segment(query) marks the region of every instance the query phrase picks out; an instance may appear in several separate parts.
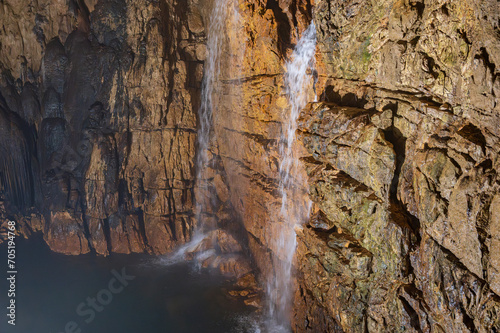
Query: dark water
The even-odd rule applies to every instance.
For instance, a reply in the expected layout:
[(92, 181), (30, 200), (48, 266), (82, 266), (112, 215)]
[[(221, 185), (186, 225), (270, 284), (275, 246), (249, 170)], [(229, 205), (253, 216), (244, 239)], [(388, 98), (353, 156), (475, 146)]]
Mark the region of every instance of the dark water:
[[(91, 255), (67, 256), (51, 252), (39, 236), (29, 240), (17, 239), (16, 326), (7, 325), (7, 298), (8, 285), (5, 277), (0, 284), (0, 304), (1, 313), (0, 332), (41, 333), (79, 332), (84, 333), (152, 333), (243, 332), (253, 331), (243, 323), (250, 310), (239, 302), (226, 297), (222, 288), (229, 286), (223, 278), (195, 270), (187, 263), (168, 266), (158, 264), (154, 257), (143, 255), (114, 255), (105, 258)], [(1, 244), (0, 249), (2, 276), (7, 275), (7, 253), (6, 244)], [(97, 308), (93, 308), (88, 298), (95, 298)], [(121, 283), (115, 276), (124, 273)], [(76, 313), (79, 305), (80, 314)]]

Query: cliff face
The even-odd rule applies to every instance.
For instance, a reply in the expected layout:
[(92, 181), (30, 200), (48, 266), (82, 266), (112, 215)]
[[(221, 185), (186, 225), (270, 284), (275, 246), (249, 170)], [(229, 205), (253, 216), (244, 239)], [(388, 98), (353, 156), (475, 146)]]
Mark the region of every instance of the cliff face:
[(92, 249), (101, 254), (110, 252), (141, 252), (146, 249), (156, 253), (163, 253), (189, 238), (193, 227), (193, 161), (195, 153), (197, 108), (205, 54), (203, 22), (197, 6), (192, 2), (182, 6), (172, 1), (153, 2), (147, 1), (48, 1), (30, 5), (21, 1), (5, 1), (0, 10), (4, 32), (0, 35), (2, 67), (0, 118), (2, 129), (2, 182), (5, 199), (10, 203), (11, 211), (27, 215), (26, 234), (31, 229), (44, 231), (46, 241), (56, 251), (74, 254), (85, 253)]
[(298, 134), (305, 149), (302, 159), (309, 177), (310, 197), (314, 202), (310, 220), (298, 231), (297, 268), (297, 289), (295, 300), (294, 331), (340, 331), (353, 332), (374, 331), (476, 331), (491, 332), (500, 328), (496, 248), (496, 217), (499, 117), (497, 104), (498, 22), (499, 11), (495, 3), (486, 1), (478, 3), (439, 1), (384, 1), (376, 3), (349, 1), (317, 1), (313, 4), (283, 1), (240, 5), (244, 32), (237, 32), (240, 42), (233, 46), (233, 55), (245, 47), (245, 56), (236, 67), (233, 59), (226, 75), (226, 92), (214, 120), (222, 162), (227, 172), (233, 205), (241, 215), (249, 236), (249, 244), (262, 272), (270, 274), (282, 254), (272, 241), (283, 226), (275, 218), (280, 199), (277, 192), (278, 164), (277, 147), (283, 113), (288, 109), (283, 84), (283, 62), (290, 54), (289, 43), (296, 43), (295, 29), (304, 30), (312, 13), (318, 34), (317, 70), (319, 79), (310, 95), (313, 102), (315, 92), (320, 102), (311, 104), (302, 112)]
[(497, 2), (435, 1), (381, 1), (377, 2), (335, 1), (318, 1), (314, 12), (318, 35), (319, 57), (322, 64), (318, 68), (322, 89), (321, 102), (312, 104), (304, 110), (299, 124), (302, 141), (311, 155), (304, 159), (309, 176), (311, 196), (315, 204), (313, 217), (298, 235), (299, 301), (295, 319), (298, 331), (315, 331), (315, 326), (339, 327), (344, 331), (494, 332), (500, 328), (498, 276), (497, 226), (499, 127), (498, 87), (499, 39), (499, 8)]
[[(280, 235), (280, 229), (289, 228), (286, 222), (279, 219), (281, 196), (279, 189), (279, 143), (284, 116), (289, 107), (285, 93), (284, 72), (285, 60), (292, 53), (292, 38), (295, 43), (299, 39), (294, 30), (298, 27), (302, 32), (311, 20), (310, 4), (301, 2), (284, 5), (274, 1), (239, 1), (239, 18), (231, 17), (228, 21), (227, 52), (231, 57), (225, 60), (226, 67), (222, 72), (221, 92), (214, 115), (214, 131), (218, 147), (218, 152), (227, 176), (226, 181), (231, 192), (232, 205), (243, 223), (248, 235), (248, 244), (257, 264), (264, 275), (274, 274), (274, 267), (285, 255), (282, 248), (278, 247), (274, 240)], [(308, 87), (310, 99), (314, 99), (313, 90)]]
[[(163, 253), (188, 240), (196, 223), (194, 203), (212, 198), (202, 213), (209, 223), (231, 229), (248, 248), (263, 276), (271, 275), (284, 254), (273, 240), (287, 224), (276, 218), (282, 200), (278, 191), (279, 141), (284, 115), (289, 108), (284, 86), (284, 65), (299, 37), (312, 19), (316, 24), (318, 43), (314, 81), (306, 88), (312, 102), (300, 114), (297, 148), (309, 180), (309, 196), (313, 203), (310, 220), (297, 230), (296, 275), (293, 328), (297, 332), (474, 332), (500, 331), (500, 244), (499, 179), (500, 111), (496, 101), (500, 93), (497, 65), (500, 61), (499, 21), (500, 10), (496, 1), (343, 1), (331, 0), (301, 1), (273, 0), (227, 1), (237, 9), (226, 19), (221, 75), (213, 117), (213, 141), (209, 148), (210, 165), (200, 197), (195, 198), (194, 186), (197, 121), (210, 1), (99, 1), (43, 3), (31, 6), (6, 0), (0, 8), (2, 26), (0, 57), (0, 179), (8, 214), (22, 219), (23, 233), (41, 230), (52, 249), (66, 253), (152, 252)], [(241, 234), (234, 220), (242, 221), (246, 233)]]

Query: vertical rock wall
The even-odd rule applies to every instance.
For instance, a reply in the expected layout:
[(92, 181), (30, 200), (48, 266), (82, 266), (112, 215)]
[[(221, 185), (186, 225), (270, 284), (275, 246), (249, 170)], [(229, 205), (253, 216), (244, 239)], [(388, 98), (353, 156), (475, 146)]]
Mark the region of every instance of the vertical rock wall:
[(316, 1), (314, 18), (318, 29), (320, 91), (322, 102), (310, 104), (303, 112), (299, 127), (302, 140), (310, 155), (304, 159), (310, 179), (311, 198), (315, 201), (314, 216), (298, 235), (299, 243), (298, 254), (299, 284), (295, 319), (296, 331), (396, 332), (497, 332), (500, 328), (500, 303), (497, 274), (497, 220), (499, 129), (498, 89), (499, 39), (499, 7), (495, 1), (365, 1)]
[[(274, 272), (276, 261), (286, 259), (284, 249), (278, 247), (275, 239), (279, 237), (281, 228), (289, 227), (288, 221), (283, 221), (280, 215), (281, 197), (279, 190), (279, 142), (284, 114), (289, 110), (284, 84), (285, 63), (302, 31), (306, 29), (311, 19), (311, 5), (305, 1), (282, 2), (274, 1), (238, 1), (238, 19), (229, 19), (227, 25), (228, 34), (226, 44), (228, 56), (223, 60), (225, 64), (222, 75), (222, 89), (218, 106), (214, 113), (214, 130), (218, 146), (218, 154), (225, 171), (232, 205), (242, 221), (247, 232), (250, 251), (262, 273), (262, 280)], [(314, 100), (314, 92), (311, 86), (308, 91), (310, 98)]]
[[(75, 254), (94, 250), (98, 253), (148, 251), (163, 253), (189, 238), (195, 223), (193, 219), (193, 165), (196, 137), (196, 115), (205, 54), (203, 23), (198, 2), (155, 1), (64, 1), (30, 4), (19, 1), (3, 2), (0, 11), (3, 32), (0, 36), (2, 77), (0, 87), (2, 165), (0, 170), (4, 197), (10, 205), (10, 211), (27, 215), (26, 231), (43, 229), (46, 241), (56, 251)], [(29, 211), (39, 217), (30, 219)], [(42, 220), (39, 224), (29, 222)]]
[[(231, 223), (237, 216), (243, 223), (251, 253), (263, 275), (272, 274), (274, 263), (283, 255), (271, 242), (281, 224), (275, 223), (281, 200), (277, 192), (279, 159), (277, 152), (283, 114), (288, 107), (283, 85), (284, 65), (301, 33), (313, 18), (318, 32), (317, 82), (308, 95), (320, 99), (303, 110), (299, 123), (302, 159), (309, 178), (310, 196), (314, 202), (311, 219), (297, 231), (297, 286), (293, 324), (296, 332), (494, 332), (500, 330), (499, 183), (497, 174), (499, 145), (499, 7), (495, 1), (404, 0), (362, 1), (336, 1), (236, 0), (239, 13), (226, 23), (228, 31), (219, 103), (214, 112), (214, 140), (208, 190), (218, 205), (207, 214)], [(205, 52), (204, 18), (208, 14), (206, 1), (100, 1), (39, 2), (35, 5), (5, 0), (0, 7), (3, 28), (0, 38), (0, 179), (3, 198), (10, 215), (24, 216), (24, 233), (42, 230), (50, 247), (65, 253), (150, 251), (163, 254), (188, 238), (194, 226), (193, 195), (197, 113)]]

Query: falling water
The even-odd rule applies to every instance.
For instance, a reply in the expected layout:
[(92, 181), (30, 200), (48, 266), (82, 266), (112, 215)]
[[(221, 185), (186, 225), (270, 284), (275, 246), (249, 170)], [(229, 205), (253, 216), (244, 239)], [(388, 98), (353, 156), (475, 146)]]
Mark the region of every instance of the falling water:
[(196, 180), (197, 184), (195, 188), (196, 208), (196, 221), (199, 227), (194, 233), (202, 233), (205, 224), (202, 212), (207, 210), (206, 205), (210, 205), (213, 198), (209, 198), (205, 197), (208, 192), (206, 184), (206, 179), (208, 178), (207, 169), (211, 166), (208, 151), (210, 147), (210, 142), (212, 130), (212, 111), (214, 107), (214, 99), (218, 86), (218, 81), (221, 70), (221, 61), (220, 57), (222, 49), (225, 29), (225, 23), (228, 13), (228, 6), (229, 0), (215, 0), (212, 9), (207, 29), (207, 57), (205, 61), (201, 95), (201, 104), (199, 110), (199, 119), (198, 142), (196, 164)]
[(289, 331), (289, 317), (292, 292), (291, 280), (292, 268), (292, 262), (296, 246), (296, 238), (294, 226), (302, 223), (307, 219), (309, 210), (309, 202), (304, 202), (304, 195), (307, 188), (305, 179), (301, 179), (299, 159), (294, 148), (298, 117), (300, 112), (306, 105), (308, 101), (308, 91), (313, 81), (312, 72), (307, 70), (313, 68), (316, 43), (316, 32), (314, 23), (312, 23), (303, 34), (295, 48), (291, 59), (286, 65), (285, 86), (289, 104), (289, 113), (284, 115), (282, 134), (280, 141), (279, 151), (281, 158), (279, 169), (279, 188), (282, 198), (280, 213), (283, 222), (277, 240), (277, 248), (283, 251), (283, 255), (275, 269), (275, 274), (270, 280), (267, 287), (270, 298), (269, 310), (270, 318), (273, 318), (274, 326), (269, 330), (275, 332), (284, 332)]
[[(211, 141), (213, 134), (213, 130), (212, 126), (213, 118), (212, 110), (216, 107), (216, 100), (220, 86), (219, 81), (221, 70), (221, 57), (223, 42), (225, 35), (225, 26), (227, 17), (230, 13), (228, 4), (232, 0), (214, 0), (207, 28), (207, 55), (204, 66), (204, 73), (201, 90), (201, 103), (198, 111), (199, 125), (197, 140), (197, 151), (195, 163), (195, 168), (196, 172), (194, 193), (195, 199), (195, 221), (196, 225), (191, 240), (166, 257), (160, 258), (159, 263), (165, 265), (172, 265), (183, 261), (188, 258), (193, 259), (203, 259), (203, 255), (208, 255), (207, 251), (199, 252), (207, 236), (206, 223), (204, 212), (210, 211), (210, 206), (214, 204), (215, 198), (210, 195), (209, 185), (207, 183), (210, 176), (208, 170), (213, 166), (213, 162), (210, 156)], [(190, 255), (197, 253), (194, 258)]]

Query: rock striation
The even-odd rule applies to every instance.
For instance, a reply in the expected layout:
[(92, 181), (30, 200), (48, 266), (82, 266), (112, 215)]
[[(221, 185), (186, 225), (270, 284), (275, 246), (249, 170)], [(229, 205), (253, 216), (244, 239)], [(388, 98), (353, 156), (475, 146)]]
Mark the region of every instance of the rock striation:
[(309, 177), (311, 199), (315, 202), (313, 218), (298, 233), (299, 244), (298, 255), (299, 284), (295, 317), (296, 332), (316, 331), (373, 332), (494, 332), (500, 329), (500, 300), (497, 286), (495, 241), (497, 232), (495, 206), (498, 194), (498, 115), (496, 86), (498, 82), (499, 10), (494, 2), (408, 1), (354, 2), (316, 1), (315, 19), (318, 30), (319, 60), (323, 63), (318, 68), (323, 102), (311, 104), (303, 111), (299, 126), (300, 135), (309, 155), (304, 160)]
[(204, 58), (204, 31), (199, 6), (194, 1), (183, 7), (174, 2), (124, 1), (64, 1), (39, 3), (28, 6), (21, 1), (8, 1), (3, 4), (0, 14), (4, 30), (0, 38), (2, 46), (1, 115), (3, 194), (11, 205), (11, 211), (25, 216), (26, 209), (34, 209), (42, 226), (35, 227), (27, 219), (27, 229), (43, 230), (47, 244), (56, 251), (71, 254), (94, 251), (100, 254), (142, 252), (164, 253), (189, 239), (194, 226), (193, 199), (193, 161), (195, 153), (197, 111)]

